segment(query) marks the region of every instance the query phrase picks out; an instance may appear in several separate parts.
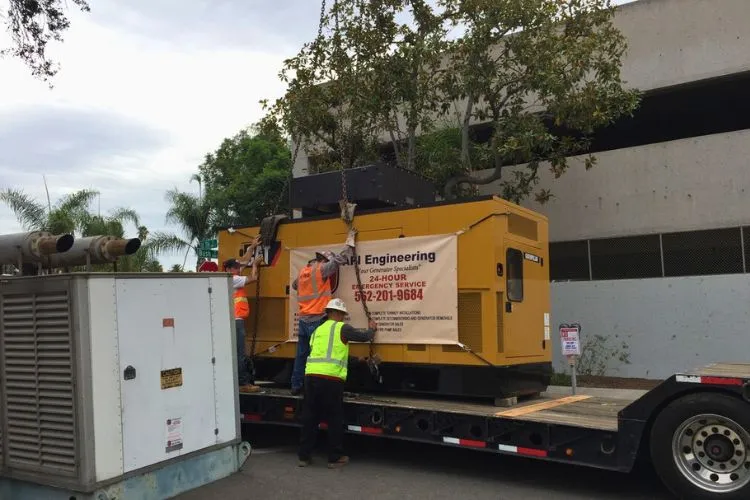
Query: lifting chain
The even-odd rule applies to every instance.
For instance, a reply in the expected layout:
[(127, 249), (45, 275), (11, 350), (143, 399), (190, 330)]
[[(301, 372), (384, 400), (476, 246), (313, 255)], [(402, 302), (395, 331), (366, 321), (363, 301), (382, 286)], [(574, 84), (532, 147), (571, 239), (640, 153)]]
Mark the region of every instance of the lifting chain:
[[(254, 362), (256, 355), (257, 338), (259, 327), (259, 312), (260, 296), (261, 268), (258, 268), (258, 273), (255, 290), (255, 299), (254, 308), (255, 312), (250, 356), (249, 357), (251, 365), (251, 375), (253, 379), (255, 375), (254, 370)], [(279, 197), (270, 215), (277, 215), (279, 206), (283, 197), (283, 193), (289, 189), (288, 197), (290, 205), (290, 217), (292, 216), (291, 211), (291, 180), (293, 176), (293, 171), (298, 155), (301, 143), (301, 138), (295, 144), (295, 148), (292, 155), (289, 175), (286, 178)], [(326, 0), (322, 0), (320, 13), (319, 24), (316, 41), (320, 41), (322, 34), (323, 25), (325, 20), (326, 6)]]
[[(341, 174), (342, 198), (340, 202), (342, 218), (350, 230), (354, 229), (353, 221), (354, 205), (349, 203), (346, 174), (342, 163)], [(352, 251), (358, 292), (369, 325), (372, 318), (363, 290), (361, 279), (359, 262), (357, 256), (355, 235), (355, 245)], [(250, 361), (254, 362), (259, 321), (260, 281), (260, 268), (256, 283), (254, 329), (252, 337)], [(374, 338), (369, 344), (369, 354), (367, 361), (369, 367), (376, 380), (380, 381), (379, 368), (379, 360), (374, 351)], [(316, 40), (320, 40), (322, 36), (323, 25), (325, 21), (326, 7), (326, 0), (322, 0), (321, 5), (319, 26)], [(295, 149), (292, 157), (291, 168), (294, 169), (301, 142), (301, 138), (295, 145)], [(336, 19), (336, 28), (338, 31), (338, 2), (334, 1), (334, 8)], [(282, 190), (282, 194), (287, 187), (293, 174), (291, 171)], [(280, 196), (273, 213), (277, 212), (282, 196)], [(254, 379), (254, 365), (252, 373)], [(288, 196), (291, 198), (291, 191)]]
[[(341, 217), (347, 225), (350, 231), (355, 229), (353, 222), (355, 205), (349, 203), (346, 173), (346, 165), (349, 161), (349, 154), (341, 156), (341, 177), (342, 197), (340, 202), (341, 212)], [(355, 236), (355, 244), (352, 250), (357, 288), (357, 292), (360, 298), (368, 323), (372, 320), (372, 316), (368, 306), (366, 297), (363, 291), (360, 272), (359, 260), (357, 255), (356, 240), (356, 233)], [(369, 351), (367, 362), (370, 370), (376, 381), (380, 382), (379, 363), (379, 358), (375, 353), (374, 339), (369, 342)], [(335, 31), (337, 36), (339, 31), (338, 0), (334, 0)]]
[[(342, 197), (340, 202), (341, 212), (341, 217), (347, 225), (350, 231), (354, 229), (353, 221), (354, 205), (350, 204), (347, 189), (346, 170), (342, 164), (341, 173)], [(372, 318), (363, 289), (361, 278), (359, 262), (356, 245), (356, 234), (355, 236), (355, 244), (352, 250), (352, 254), (357, 284), (357, 292), (360, 298), (369, 325)], [(369, 367), (376, 380), (380, 381), (379, 366), (379, 358), (375, 355), (374, 339), (369, 342), (369, 353), (367, 361)]]

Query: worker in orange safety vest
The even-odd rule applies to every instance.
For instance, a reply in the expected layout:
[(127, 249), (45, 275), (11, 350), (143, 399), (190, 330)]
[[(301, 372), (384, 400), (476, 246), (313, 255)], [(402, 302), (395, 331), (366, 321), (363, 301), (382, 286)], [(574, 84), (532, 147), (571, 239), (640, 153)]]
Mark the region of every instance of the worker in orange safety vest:
[(297, 350), (291, 380), (291, 391), (294, 396), (302, 393), (303, 387), (305, 366), (310, 350), (310, 337), (317, 327), (327, 320), (325, 307), (333, 297), (334, 289), (334, 282), (337, 278), (340, 265), (344, 264), (352, 253), (355, 244), (356, 230), (352, 229), (348, 232), (345, 249), (337, 255), (331, 252), (316, 252), (315, 259), (310, 260), (299, 272), (297, 277), (292, 284), (292, 288), (297, 292), (298, 312), (299, 317)]
[[(246, 287), (250, 283), (257, 281), (258, 275), (258, 267), (262, 261), (262, 255), (253, 260), (254, 249), (260, 244), (260, 237), (257, 237), (250, 245), (240, 259), (228, 259), (223, 264), (224, 271), (232, 274), (232, 278), (235, 324), (237, 340), (237, 356), (239, 391), (245, 393), (257, 392), (261, 389), (254, 384), (252, 370), (248, 370), (248, 361), (245, 348), (246, 342), (245, 337), (246, 333), (245, 322), (249, 317), (250, 309)], [(250, 276), (240, 275), (244, 267), (252, 267)]]

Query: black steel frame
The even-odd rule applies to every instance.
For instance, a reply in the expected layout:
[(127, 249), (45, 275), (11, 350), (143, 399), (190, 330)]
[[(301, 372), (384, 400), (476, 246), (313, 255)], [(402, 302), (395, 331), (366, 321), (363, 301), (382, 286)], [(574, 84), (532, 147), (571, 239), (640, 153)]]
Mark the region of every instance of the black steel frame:
[[(347, 389), (355, 392), (416, 394), (444, 396), (486, 398), (493, 399), (537, 394), (546, 390), (549, 384), (553, 371), (551, 362), (542, 362), (503, 366), (431, 364), (384, 362), (379, 365), (378, 381), (374, 377), (365, 363), (350, 362)], [(260, 380), (272, 380), (281, 385), (283, 381), (289, 381), (294, 359), (265, 357), (259, 356), (254, 361), (256, 377)]]
[[(647, 449), (646, 443), (650, 427), (661, 409), (678, 398), (696, 392), (720, 392), (741, 398), (750, 403), (750, 379), (744, 379), (742, 385), (728, 385), (720, 380), (710, 383), (695, 384), (678, 381), (676, 375), (671, 377), (621, 410), (618, 415), (618, 430), (611, 431), (581, 427), (571, 424), (544, 423), (491, 415), (486, 416), (450, 411), (438, 411), (426, 408), (407, 408), (377, 395), (356, 396), (345, 403), (347, 432), (450, 446), (471, 448), (482, 451), (523, 456), (545, 460), (624, 472), (632, 470), (641, 450)], [(240, 394), (240, 406), (244, 423), (300, 426), (301, 398), (282, 393)]]

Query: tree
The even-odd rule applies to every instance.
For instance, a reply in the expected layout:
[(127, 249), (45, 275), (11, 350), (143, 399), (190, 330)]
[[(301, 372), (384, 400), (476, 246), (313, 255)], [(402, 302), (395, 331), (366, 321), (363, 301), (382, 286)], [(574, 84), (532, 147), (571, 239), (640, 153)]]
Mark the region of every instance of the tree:
[(181, 192), (176, 189), (168, 190), (165, 196), (170, 207), (166, 213), (166, 223), (179, 225), (182, 235), (164, 232), (155, 232), (148, 244), (149, 251), (156, 255), (166, 252), (171, 253), (185, 252), (184, 263), (192, 250), (198, 257), (200, 241), (208, 239), (214, 234), (213, 225), (213, 212), (210, 205), (205, 198), (200, 198), (192, 194)]
[[(65, 14), (66, 2), (62, 0), (9, 0), (9, 6), (5, 20), (11, 35), (12, 47), (0, 51), (0, 55), (4, 56), (9, 55), (20, 58), (31, 70), (34, 76), (46, 81), (57, 73), (57, 69), (47, 55), (47, 48), (50, 41), (60, 42), (64, 31), (69, 28), (70, 23)], [(90, 9), (86, 0), (72, 0), (73, 4), (83, 11), (87, 13)]]
[(204, 204), (213, 211), (209, 226), (210, 232), (215, 232), (218, 226), (243, 225), (257, 224), (265, 217), (287, 207), (286, 203), (282, 203), (291, 173), (291, 153), (284, 139), (276, 128), (263, 128), (260, 124), (248, 131), (244, 130), (232, 137), (224, 140), (216, 151), (207, 155), (199, 168), (200, 175), (194, 176), (200, 178), (204, 187)]
[(170, 269), (170, 271), (168, 272), (175, 273), (180, 273), (184, 272), (184, 271), (182, 266), (178, 264), (174, 264)]
[[(289, 85), (286, 95), (265, 109), (324, 170), (348, 168), (377, 158), (384, 137), (390, 137), (397, 164), (426, 174), (441, 185), (447, 199), (474, 191), (475, 186), (499, 181), (503, 197), (517, 202), (531, 194), (537, 182), (540, 164), (548, 161), (556, 177), (565, 173), (567, 157), (587, 152), (592, 134), (637, 108), (638, 92), (626, 89), (620, 74), (621, 59), (626, 49), (625, 39), (612, 23), (614, 12), (609, 0), (530, 0), (526, 1), (438, 0), (435, 6), (421, 0), (337, 0), (328, 12), (323, 1), (319, 35), (285, 63), (280, 78)], [(481, 123), (489, 132), (489, 141), (479, 140), (471, 126)], [(506, 167), (521, 165), (508, 179), (502, 175)], [(493, 174), (480, 178), (475, 172), (491, 167)], [(537, 200), (546, 201), (552, 193), (537, 192)], [(596, 159), (589, 157), (586, 166), (590, 168)], [(450, 39), (456, 31), (463, 31), (463, 35)]]
[(80, 223), (80, 232), (82, 236), (110, 235), (120, 238), (125, 238), (125, 233), (124, 224), (128, 222), (132, 224), (135, 228), (140, 228), (140, 220), (138, 215), (133, 209), (125, 208), (119, 208), (112, 211), (109, 215), (103, 216), (98, 214), (96, 215), (86, 212)]
[(0, 200), (10, 208), (23, 228), (28, 231), (48, 231), (54, 234), (76, 233), (81, 234), (88, 221), (93, 220), (89, 210), (90, 203), (100, 194), (93, 190), (80, 190), (64, 196), (53, 206), (48, 196), (46, 205), (35, 200), (21, 190), (11, 189), (0, 191)]
[[(462, 127), (462, 157), (464, 174), (451, 179), (445, 186), (445, 197), (452, 197), (454, 188), (462, 184), (487, 184), (502, 179), (501, 187), (504, 197), (517, 202), (529, 195), (538, 181), (538, 168), (546, 160), (557, 178), (567, 169), (567, 157), (587, 151), (593, 132), (634, 111), (638, 103), (638, 91), (626, 89), (620, 73), (621, 59), (626, 49), (626, 39), (612, 24), (615, 9), (608, 0), (535, 0), (528, 2), (506, 2), (445, 0), (454, 24), (465, 27), (465, 35), (451, 44), (449, 69), (445, 83), (446, 95), (465, 102)], [(474, 175), (468, 150), (470, 121), (489, 123), (492, 135), (482, 151), (493, 164), (493, 173), (482, 178)], [(504, 167), (525, 164), (525, 169), (515, 170), (513, 178), (503, 179)], [(551, 193), (545, 191), (537, 193), (537, 201), (546, 201)], [(590, 155), (586, 163), (587, 169), (594, 165), (595, 159)]]
[(302, 145), (307, 155), (316, 158), (318, 171), (352, 167), (380, 158), (380, 136), (388, 136), (394, 151), (396, 163), (407, 168), (414, 168), (416, 157), (416, 136), (430, 129), (433, 115), (440, 107), (439, 80), (441, 72), (441, 53), (447, 45), (445, 41), (446, 32), (442, 14), (424, 0), (381, 0), (366, 2), (355, 0), (335, 0), (329, 12), (323, 0), (318, 35), (313, 42), (304, 45), (297, 55), (285, 61), (281, 76), (288, 85), (288, 92), (272, 106), (264, 102), (270, 113), (276, 116), (297, 144)]

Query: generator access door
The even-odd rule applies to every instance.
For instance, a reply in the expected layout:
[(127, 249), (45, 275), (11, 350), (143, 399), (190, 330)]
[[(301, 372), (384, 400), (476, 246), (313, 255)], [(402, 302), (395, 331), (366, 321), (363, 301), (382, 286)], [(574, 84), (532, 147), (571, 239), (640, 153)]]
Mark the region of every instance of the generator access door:
[(506, 357), (542, 357), (550, 342), (545, 342), (544, 323), (548, 305), (548, 286), (543, 278), (544, 274), (541, 258), (535, 254), (533, 248), (513, 240), (506, 240), (505, 249), (505, 291), (503, 309), (504, 349)]
[(117, 326), (120, 355), (120, 367), (124, 468), (126, 473), (175, 457), (197, 451), (215, 444), (216, 414), (211, 332), (211, 311), (207, 281), (180, 278), (152, 280), (135, 278), (116, 279)]

